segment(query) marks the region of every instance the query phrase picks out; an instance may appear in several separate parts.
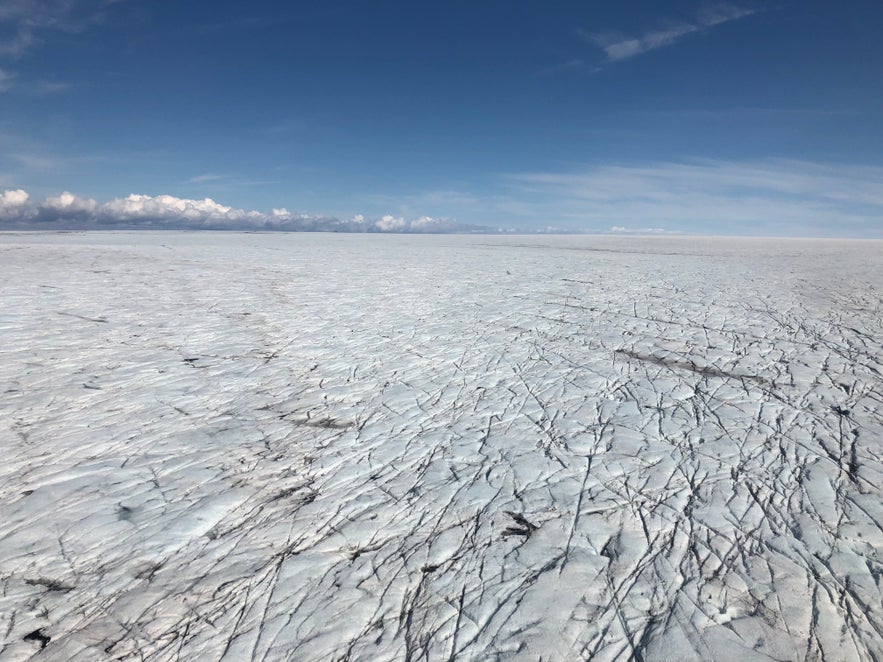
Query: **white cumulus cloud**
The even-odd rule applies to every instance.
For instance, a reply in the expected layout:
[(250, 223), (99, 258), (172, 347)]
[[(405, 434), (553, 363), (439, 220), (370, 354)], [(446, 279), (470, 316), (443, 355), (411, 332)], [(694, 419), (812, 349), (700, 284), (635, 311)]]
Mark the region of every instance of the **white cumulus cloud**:
[(388, 214), (383, 216), (376, 224), (381, 231), (393, 231), (405, 228), (407, 224), (404, 218), (400, 217), (395, 217)]
[(0, 210), (18, 208), (24, 206), (30, 198), (29, 194), (25, 191), (21, 189), (17, 189), (13, 190), (7, 190), (0, 194)]
[(19, 223), (23, 221), (27, 221), (32, 215), (32, 206), (29, 201), (30, 197), (28, 193), (21, 189), (16, 189), (12, 190), (7, 190), (0, 193), (0, 229), (2, 229), (4, 219), (9, 223)]
[(98, 206), (95, 200), (88, 198), (82, 198), (74, 195), (68, 192), (64, 192), (56, 197), (50, 197), (45, 200), (42, 205), (45, 208), (63, 212), (93, 212)]
[(171, 220), (182, 220), (198, 223), (208, 223), (214, 221), (223, 221), (240, 220), (248, 216), (246, 212), (220, 204), (209, 198), (198, 200), (178, 198), (170, 195), (154, 196), (133, 194), (126, 197), (112, 200), (102, 206), (103, 215), (109, 218), (124, 220), (150, 220), (160, 222)]

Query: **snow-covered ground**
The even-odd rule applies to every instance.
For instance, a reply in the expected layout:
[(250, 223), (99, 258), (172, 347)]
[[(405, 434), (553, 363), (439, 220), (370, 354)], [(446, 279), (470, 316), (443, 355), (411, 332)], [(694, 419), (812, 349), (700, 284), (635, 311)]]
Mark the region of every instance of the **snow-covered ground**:
[(411, 659), (880, 660), (883, 648), (883, 242), (448, 236), (415, 237), (319, 234), (0, 234), (0, 660), (200, 659), (249, 660)]

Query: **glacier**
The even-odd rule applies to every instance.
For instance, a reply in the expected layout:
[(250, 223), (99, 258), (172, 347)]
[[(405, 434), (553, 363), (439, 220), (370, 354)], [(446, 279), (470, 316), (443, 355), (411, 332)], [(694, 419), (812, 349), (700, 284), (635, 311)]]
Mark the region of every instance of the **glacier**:
[(883, 242), (682, 237), (426, 236), (154, 232), (0, 233), (0, 449), (0, 660), (149, 660), (511, 659), (520, 660), (877, 660), (883, 658)]

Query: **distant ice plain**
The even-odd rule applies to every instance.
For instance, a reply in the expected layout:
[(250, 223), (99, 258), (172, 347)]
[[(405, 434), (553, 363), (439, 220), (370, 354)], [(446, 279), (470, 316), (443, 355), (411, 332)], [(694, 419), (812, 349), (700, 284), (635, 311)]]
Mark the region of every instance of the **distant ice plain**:
[(167, 233), (0, 234), (0, 661), (38, 659), (251, 660), (412, 659), (874, 660), (883, 658), (883, 242), (819, 240)]

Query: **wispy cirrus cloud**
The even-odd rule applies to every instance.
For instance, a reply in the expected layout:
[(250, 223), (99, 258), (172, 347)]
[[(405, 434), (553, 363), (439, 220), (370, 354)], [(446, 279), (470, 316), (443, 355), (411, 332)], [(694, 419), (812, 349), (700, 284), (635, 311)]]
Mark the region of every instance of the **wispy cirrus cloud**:
[(221, 181), (229, 178), (229, 176), (220, 174), (212, 173), (206, 173), (199, 175), (195, 176), (188, 179), (188, 183), (208, 183)]
[(56, 169), (62, 166), (64, 161), (57, 157), (34, 153), (11, 153), (7, 155), (9, 159), (23, 166), (25, 170), (36, 171), (43, 171)]
[(48, 81), (35, 81), (26, 86), (26, 92), (35, 96), (48, 96), (67, 92), (76, 86), (72, 83), (68, 82)]
[[(106, 7), (123, 0), (0, 0), (0, 59), (18, 59), (37, 46), (42, 39), (53, 32), (79, 33), (104, 20)], [(68, 82), (46, 81), (14, 81), (16, 75), (8, 70), (0, 69), (0, 94), (15, 86), (16, 93), (39, 95), (56, 94), (70, 89), (73, 85)]]
[(660, 162), (638, 165), (600, 165), (569, 173), (526, 173), (507, 176), (511, 197), (520, 201), (522, 217), (553, 218), (567, 222), (574, 229), (605, 231), (612, 226), (620, 232), (628, 228), (724, 234), (785, 234), (843, 236), (883, 236), (883, 167), (845, 164), (828, 164), (782, 159), (742, 161), (704, 159), (685, 162)]
[(103, 18), (105, 9), (119, 0), (4, 0), (0, 5), (0, 56), (20, 57), (37, 44), (43, 33), (54, 30), (59, 30), (67, 32), (79, 32)]
[(373, 194), (367, 197), (374, 202), (386, 205), (394, 205), (406, 209), (414, 207), (455, 206), (467, 206), (476, 204), (479, 200), (473, 193), (453, 190), (433, 190), (414, 194), (402, 195), (380, 194)]
[(4, 92), (8, 90), (12, 87), (13, 83), (14, 75), (0, 69), (0, 93)]
[(578, 31), (581, 37), (603, 50), (608, 62), (616, 62), (637, 56), (641, 54), (671, 45), (690, 35), (706, 31), (717, 26), (758, 13), (760, 10), (735, 6), (727, 4), (717, 4), (706, 7), (698, 13), (694, 21), (673, 23), (657, 27), (636, 35), (627, 35), (615, 32), (592, 32), (584, 30)]
[(251, 178), (233, 174), (226, 174), (208, 172), (188, 178), (182, 186), (189, 190), (195, 186), (201, 191), (214, 192), (223, 192), (235, 188), (244, 188), (261, 187), (277, 183), (277, 180)]

